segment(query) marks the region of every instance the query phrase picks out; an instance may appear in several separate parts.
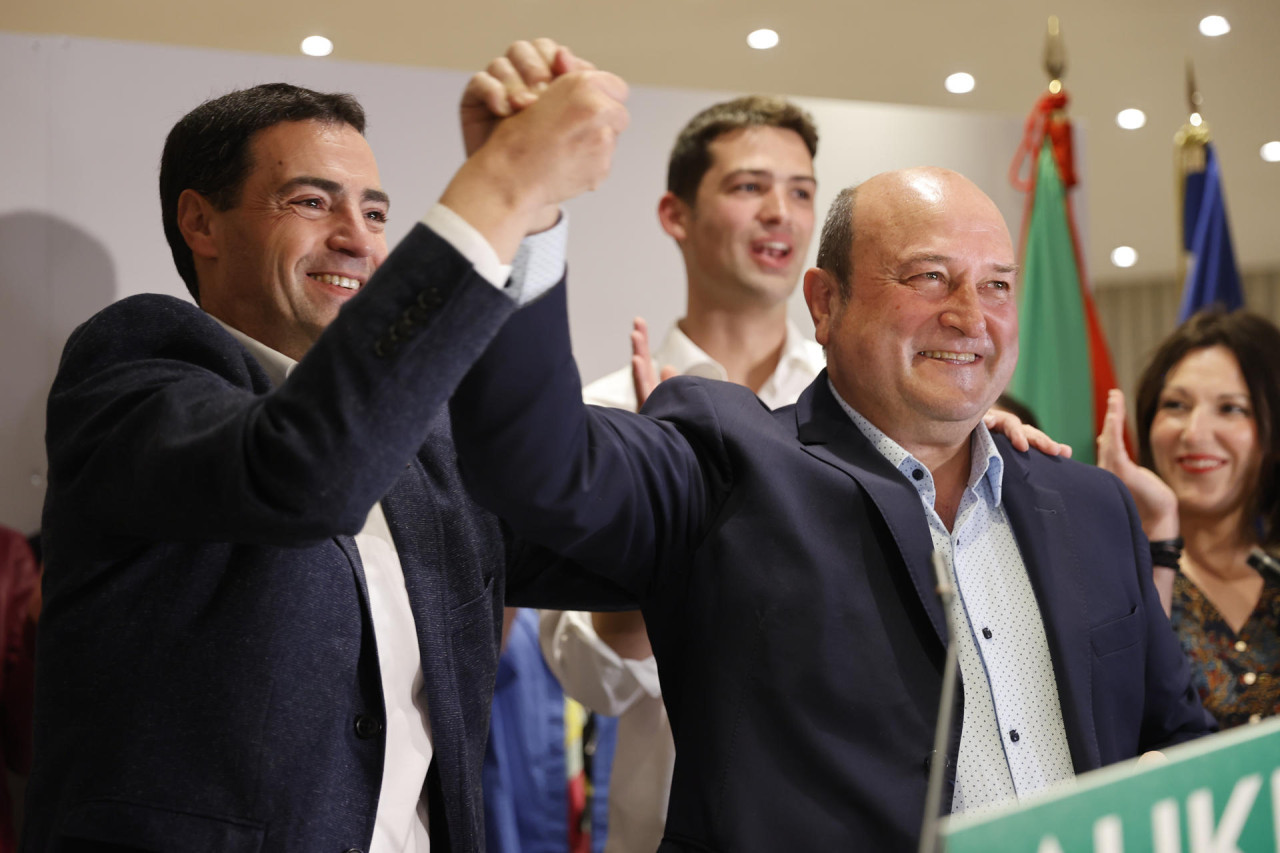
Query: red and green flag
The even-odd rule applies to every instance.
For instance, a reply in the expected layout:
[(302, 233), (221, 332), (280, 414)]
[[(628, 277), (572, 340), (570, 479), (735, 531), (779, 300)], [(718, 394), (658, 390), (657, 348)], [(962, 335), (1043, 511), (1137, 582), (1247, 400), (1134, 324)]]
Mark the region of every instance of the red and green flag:
[[(1061, 92), (1042, 95), (1028, 120), (1026, 137), (1013, 166), (1011, 180), (1028, 194), (1021, 241), (1020, 356), (1008, 392), (1033, 410), (1043, 430), (1055, 439), (1072, 445), (1076, 459), (1092, 464), (1095, 456), (1095, 442), (1104, 418), (1107, 392), (1116, 385), (1112, 364), (1085, 275), (1069, 192), (1076, 182), (1070, 123), (1064, 113), (1068, 97)], [(1021, 163), (1034, 156), (1034, 166), (1029, 180), (1020, 180)]]

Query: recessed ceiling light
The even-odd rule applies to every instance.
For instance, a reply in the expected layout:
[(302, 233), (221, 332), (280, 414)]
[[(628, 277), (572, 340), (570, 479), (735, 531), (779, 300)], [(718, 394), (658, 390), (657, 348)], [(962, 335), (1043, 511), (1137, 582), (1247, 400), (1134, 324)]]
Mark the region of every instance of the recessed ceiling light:
[(1261, 146), (1261, 157), (1267, 162), (1280, 162), (1280, 141), (1271, 141)]
[(313, 35), (303, 39), (301, 43), (301, 50), (305, 55), (320, 57), (329, 55), (333, 49), (333, 44), (331, 40), (323, 36), (317, 35)]
[(1219, 15), (1210, 15), (1203, 18), (1199, 24), (1199, 29), (1202, 34), (1208, 37), (1215, 37), (1223, 35), (1229, 32), (1231, 28), (1229, 22), (1223, 17)]
[(747, 42), (749, 46), (755, 49), (762, 50), (773, 48), (779, 43), (779, 36), (773, 29), (759, 29), (750, 33), (747, 37)]
[(1192, 112), (1189, 118), (1189, 123), (1193, 126), (1198, 127), (1203, 124), (1203, 117), (1197, 112)]
[(1128, 268), (1134, 266), (1138, 258), (1136, 250), (1129, 246), (1118, 246), (1111, 253), (1111, 261), (1116, 267), (1123, 268)]
[(1138, 129), (1144, 126), (1146, 122), (1146, 117), (1144, 111), (1134, 108), (1129, 108), (1120, 111), (1116, 117), (1116, 122), (1119, 127), (1128, 130), (1133, 130)]
[(953, 93), (959, 94), (971, 92), (975, 86), (975, 79), (971, 74), (964, 72), (958, 72), (950, 75), (946, 78), (944, 84), (947, 91)]

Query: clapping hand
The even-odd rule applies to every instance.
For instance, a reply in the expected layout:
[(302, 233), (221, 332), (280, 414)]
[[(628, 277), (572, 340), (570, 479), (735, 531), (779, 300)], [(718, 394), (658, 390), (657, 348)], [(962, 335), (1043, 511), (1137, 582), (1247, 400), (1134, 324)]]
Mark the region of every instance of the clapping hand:
[(1177, 498), (1171, 488), (1154, 472), (1138, 465), (1130, 459), (1124, 442), (1125, 406), (1123, 393), (1118, 389), (1111, 389), (1107, 399), (1107, 409), (1102, 430), (1097, 439), (1097, 465), (1115, 474), (1127, 486), (1135, 501), (1144, 532), (1150, 540), (1170, 539), (1178, 536)]
[(631, 360), (633, 384), (637, 403), (635, 403), (638, 411), (658, 384), (678, 374), (676, 368), (665, 364), (657, 373), (650, 352), (647, 322), (642, 317), (635, 317), (631, 338), (633, 355)]

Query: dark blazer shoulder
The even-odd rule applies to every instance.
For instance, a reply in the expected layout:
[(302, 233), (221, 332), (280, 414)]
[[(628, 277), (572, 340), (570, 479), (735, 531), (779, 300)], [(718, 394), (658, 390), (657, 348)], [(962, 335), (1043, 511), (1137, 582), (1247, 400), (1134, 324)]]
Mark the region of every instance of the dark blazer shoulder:
[(197, 305), (186, 300), (165, 294), (143, 293), (125, 297), (103, 308), (82, 324), (73, 335), (79, 333), (108, 334), (120, 333), (125, 337), (149, 336), (155, 333), (162, 333), (186, 329), (206, 331), (211, 328), (221, 328), (217, 322)]
[(748, 388), (734, 383), (701, 377), (676, 376), (660, 384), (649, 397), (640, 413), (677, 424), (704, 425), (748, 422), (764, 425), (775, 420), (773, 412)]
[(68, 337), (59, 369), (59, 378), (63, 379), (125, 363), (153, 359), (199, 366), (222, 374), (263, 392), (269, 388), (268, 380), (248, 351), (216, 320), (198, 306), (185, 300), (159, 293), (141, 293), (112, 303), (84, 322)]
[(1048, 455), (1038, 450), (1016, 451), (1005, 436), (993, 433), (993, 439), (1006, 465), (1006, 471), (1028, 479), (1034, 485), (1049, 488), (1065, 488), (1089, 491), (1093, 489), (1096, 493), (1113, 495), (1118, 499), (1125, 493), (1122, 484), (1114, 474), (1099, 467), (1070, 458)]

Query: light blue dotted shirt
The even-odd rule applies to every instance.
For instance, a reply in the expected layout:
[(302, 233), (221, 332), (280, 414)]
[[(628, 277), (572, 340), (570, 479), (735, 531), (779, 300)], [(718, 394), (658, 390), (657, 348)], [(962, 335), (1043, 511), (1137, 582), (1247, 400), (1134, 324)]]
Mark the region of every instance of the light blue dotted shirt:
[(1023, 559), (1001, 503), (1003, 461), (984, 423), (973, 432), (971, 472), (951, 532), (934, 509), (936, 495), (932, 475), (922, 463), (850, 407), (827, 381), (832, 392), (856, 426), (918, 491), (927, 517), (934, 550), (943, 556), (957, 594), (952, 598), (952, 617), (964, 694), (963, 723), (952, 812), (973, 812), (1038, 793), (1075, 778), (1044, 626)]

